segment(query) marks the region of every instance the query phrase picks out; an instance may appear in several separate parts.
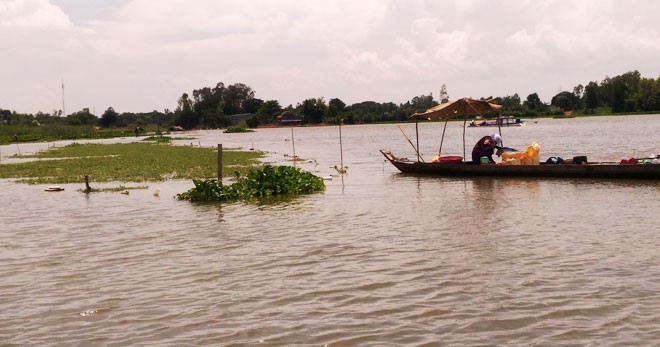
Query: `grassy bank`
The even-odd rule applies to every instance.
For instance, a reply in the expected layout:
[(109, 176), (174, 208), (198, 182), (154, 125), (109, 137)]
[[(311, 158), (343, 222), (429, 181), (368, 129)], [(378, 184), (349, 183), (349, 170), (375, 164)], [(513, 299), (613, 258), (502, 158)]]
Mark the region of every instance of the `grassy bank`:
[(0, 125), (0, 144), (6, 144), (16, 142), (42, 142), (64, 140), (95, 139), (135, 136), (134, 129), (127, 128), (107, 129), (103, 129), (99, 130), (89, 125), (81, 125), (77, 126), (69, 125), (59, 125), (54, 125), (41, 126), (27, 125)]
[[(14, 164), (1, 164), (0, 169), (0, 178), (14, 178), (27, 183), (82, 183), (86, 174), (94, 182), (108, 182), (112, 181), (127, 182), (161, 181), (168, 179), (201, 179), (217, 177), (217, 150), (214, 149), (141, 142), (124, 144), (75, 144), (50, 150), (26, 158), (53, 159)], [(250, 167), (259, 164), (258, 158), (263, 154), (259, 152), (242, 152), (226, 150), (223, 153), (223, 176), (233, 176), (235, 171), (245, 174)]]

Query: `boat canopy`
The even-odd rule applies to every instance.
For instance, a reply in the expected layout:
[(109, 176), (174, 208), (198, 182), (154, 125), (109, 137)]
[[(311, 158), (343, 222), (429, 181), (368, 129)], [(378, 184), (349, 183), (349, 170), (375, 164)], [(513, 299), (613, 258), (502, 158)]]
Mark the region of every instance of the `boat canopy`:
[(463, 98), (458, 100), (438, 105), (431, 108), (421, 113), (415, 113), (410, 117), (417, 119), (440, 120), (444, 120), (466, 116), (475, 115), (480, 115), (486, 112), (491, 112), (499, 114), (502, 108), (502, 105), (493, 104), (483, 100), (476, 100), (468, 98)]
[[(431, 108), (422, 113), (416, 113), (410, 116), (416, 120), (417, 150), (418, 151), (419, 145), (419, 134), (417, 128), (417, 121), (421, 119), (436, 120), (444, 120), (445, 124), (442, 135), (440, 146), (438, 150), (438, 157), (441, 157), (443, 143), (448, 120), (452, 118), (464, 117), (474, 115), (481, 115), (486, 112), (492, 112), (497, 113), (499, 118), (502, 106), (490, 103), (484, 100), (476, 100), (468, 98), (462, 98), (455, 101), (441, 104)], [(467, 120), (465, 118), (463, 129), (463, 158), (466, 154), (465, 133), (465, 127)], [(420, 153), (417, 151), (418, 157), (418, 162), (422, 159)], [(498, 132), (501, 134), (501, 127)]]

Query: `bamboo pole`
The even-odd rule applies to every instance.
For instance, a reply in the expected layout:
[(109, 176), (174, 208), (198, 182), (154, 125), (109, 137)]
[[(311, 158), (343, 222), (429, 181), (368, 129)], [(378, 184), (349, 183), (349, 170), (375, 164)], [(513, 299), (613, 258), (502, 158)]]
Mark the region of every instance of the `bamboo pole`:
[[(465, 161), (466, 155), (466, 146), (465, 142), (466, 142), (465, 136), (466, 132), (467, 116), (467, 109), (464, 103), (463, 118), (464, 116), (463, 133), (463, 157)], [(473, 108), (471, 104), (470, 107), (474, 109), (474, 106)], [(467, 99), (465, 102), (467, 103)]]
[(445, 121), (445, 124), (443, 130), (440, 147), (439, 146), (438, 156), (440, 157), (441, 155), (443, 143), (445, 135), (446, 129), (448, 122), (448, 117)]
[(293, 151), (293, 162), (294, 168), (296, 165), (296, 158), (295, 145), (295, 141), (293, 127), (291, 129), (291, 139)]
[(222, 169), (223, 159), (223, 146), (222, 144), (218, 144), (218, 182), (221, 186), (222, 185), (223, 167)]
[[(419, 149), (419, 136), (418, 125), (418, 121), (416, 118), (415, 122), (416, 136), (416, 144), (417, 144), (416, 148)], [(418, 158), (418, 162), (420, 162), (421, 154), (420, 156), (419, 150), (417, 150)]]
[(418, 150), (412, 142), (408, 136), (405, 131), (401, 126), (402, 125), (398, 125), (399, 128), (404, 136), (407, 140), (408, 142), (413, 148), (417, 154), (418, 156), (418, 162), (421, 158), (422, 163), (424, 160)]
[[(500, 117), (500, 116), (499, 112), (496, 119), (496, 121), (498, 125), (498, 129), (500, 137), (502, 136), (501, 125), (502, 121)], [(503, 147), (503, 139), (502, 137), (502, 142), (500, 144), (501, 147)]]
[(345, 170), (343, 162), (343, 151), (342, 138), (342, 134), (341, 125), (343, 121), (343, 119), (340, 119), (339, 122), (339, 130), (340, 156), (340, 164), (342, 172)]

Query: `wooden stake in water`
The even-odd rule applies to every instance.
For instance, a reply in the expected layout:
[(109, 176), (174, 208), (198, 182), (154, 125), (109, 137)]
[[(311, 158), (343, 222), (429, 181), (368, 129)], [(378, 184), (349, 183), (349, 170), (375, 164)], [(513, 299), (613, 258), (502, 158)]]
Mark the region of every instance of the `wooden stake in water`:
[(223, 175), (222, 168), (222, 160), (223, 162), (222, 154), (223, 150), (222, 148), (222, 144), (218, 144), (218, 182), (221, 186), (222, 184), (222, 173)]
[(293, 162), (295, 168), (296, 162), (295, 143), (294, 134), (293, 127), (292, 129), (291, 127), (291, 139), (293, 150)]
[(85, 175), (85, 184), (86, 188), (85, 191), (87, 194), (91, 193), (92, 190), (89, 184), (89, 176), (87, 175)]
[(341, 171), (339, 172), (343, 172), (344, 171), (343, 156), (342, 136), (341, 126), (343, 121), (343, 119), (340, 119), (339, 124), (339, 131), (340, 149), (340, 163)]

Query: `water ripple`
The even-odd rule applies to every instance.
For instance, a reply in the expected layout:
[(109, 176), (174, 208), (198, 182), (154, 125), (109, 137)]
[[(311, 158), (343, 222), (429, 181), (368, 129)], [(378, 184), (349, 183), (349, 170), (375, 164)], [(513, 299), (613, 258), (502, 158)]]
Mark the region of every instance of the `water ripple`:
[[(475, 179), (414, 177), (399, 174), (374, 156), (382, 143), (392, 144), (397, 152), (410, 151), (397, 129), (386, 126), (362, 126), (345, 128), (346, 158), (352, 158), (348, 175), (328, 181), (326, 192), (275, 203), (192, 204), (171, 198), (190, 187), (192, 183), (173, 181), (155, 184), (129, 194), (80, 194), (77, 185), (66, 185), (62, 193), (43, 193), (43, 187), (1, 181), (0, 276), (0, 341), (7, 345), (72, 346), (92, 345), (115, 346), (303, 346), (628, 345), (654, 345), (660, 333), (660, 236), (657, 232), (660, 186), (654, 182), (611, 182), (572, 180)], [(333, 165), (335, 137), (330, 128), (299, 128), (300, 154), (318, 162), (311, 168), (326, 176)], [(269, 146), (280, 156), (289, 150), (290, 129), (259, 130), (251, 141), (257, 148)], [(246, 137), (210, 132), (193, 133), (203, 145), (223, 142), (228, 147), (239, 147)], [(553, 128), (540, 125), (524, 131), (540, 140), (545, 151), (560, 151)], [(588, 121), (561, 130), (596, 142)], [(640, 141), (655, 144), (659, 125), (648, 118), (633, 118), (643, 123), (649, 138)], [(620, 156), (628, 144), (618, 144), (600, 154)], [(638, 134), (640, 127), (623, 127), (622, 133)], [(151, 194), (157, 186), (162, 191), (159, 198)]]

